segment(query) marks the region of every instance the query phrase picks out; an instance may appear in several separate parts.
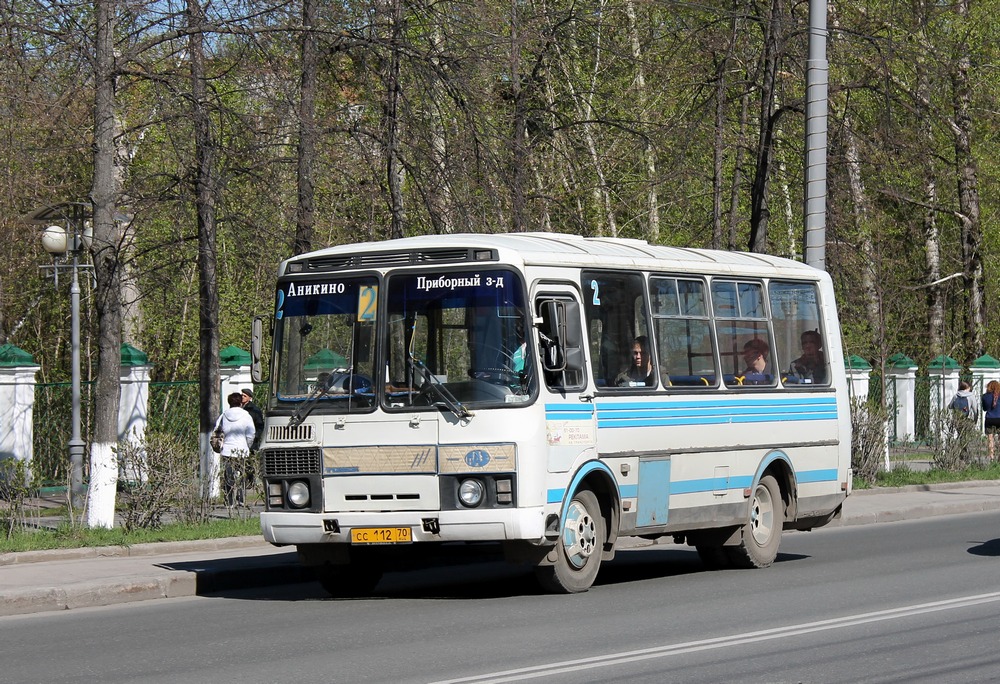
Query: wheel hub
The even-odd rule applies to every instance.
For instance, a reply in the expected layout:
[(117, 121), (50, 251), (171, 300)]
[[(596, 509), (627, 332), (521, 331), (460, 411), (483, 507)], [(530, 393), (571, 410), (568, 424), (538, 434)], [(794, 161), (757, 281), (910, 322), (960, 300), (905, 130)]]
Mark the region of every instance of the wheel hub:
[(578, 569), (582, 568), (595, 551), (597, 535), (595, 522), (585, 507), (573, 500), (568, 510), (562, 538), (567, 558), (571, 565)]
[(755, 496), (750, 515), (750, 526), (754, 540), (762, 546), (768, 543), (773, 533), (774, 503), (767, 488), (759, 484), (755, 492)]

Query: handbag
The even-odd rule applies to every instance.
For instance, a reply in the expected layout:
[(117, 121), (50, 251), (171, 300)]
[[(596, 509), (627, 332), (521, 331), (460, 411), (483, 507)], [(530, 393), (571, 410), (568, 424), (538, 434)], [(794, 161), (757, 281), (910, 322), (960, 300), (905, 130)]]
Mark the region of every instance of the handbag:
[(225, 435), (221, 428), (216, 428), (210, 437), (210, 444), (213, 451), (217, 453), (221, 453)]

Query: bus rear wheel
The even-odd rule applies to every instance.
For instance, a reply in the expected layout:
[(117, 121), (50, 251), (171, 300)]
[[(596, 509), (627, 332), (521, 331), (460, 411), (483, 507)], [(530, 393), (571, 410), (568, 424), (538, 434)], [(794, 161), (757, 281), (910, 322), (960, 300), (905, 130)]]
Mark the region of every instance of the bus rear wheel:
[(754, 490), (748, 521), (743, 525), (739, 546), (725, 547), (733, 565), (742, 568), (761, 568), (770, 566), (776, 558), (784, 520), (784, 508), (778, 483), (772, 475), (766, 475), (760, 479)]
[(557, 558), (553, 564), (535, 566), (535, 571), (542, 588), (553, 593), (577, 593), (585, 591), (592, 586), (600, 567), (606, 535), (605, 525), (596, 496), (590, 490), (581, 490), (574, 495), (568, 506), (563, 527), (555, 551)]

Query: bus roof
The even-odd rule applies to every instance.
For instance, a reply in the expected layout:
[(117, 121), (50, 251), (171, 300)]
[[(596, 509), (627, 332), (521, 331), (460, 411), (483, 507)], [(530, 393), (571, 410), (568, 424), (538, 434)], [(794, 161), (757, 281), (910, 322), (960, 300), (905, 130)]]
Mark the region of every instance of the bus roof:
[[(286, 275), (291, 263), (301, 263), (302, 267), (290, 269), (302, 273), (312, 273), (349, 268), (442, 264), (449, 261), (462, 262), (461, 254), (467, 250), (492, 249), (498, 250), (501, 262), (522, 263), (526, 266), (560, 266), (598, 268), (628, 267), (648, 270), (679, 269), (710, 273), (737, 273), (818, 277), (821, 272), (802, 263), (785, 258), (763, 254), (653, 245), (643, 240), (622, 238), (586, 237), (558, 233), (528, 232), (530, 233), (425, 235), (386, 241), (347, 244), (322, 249), (288, 259), (281, 265), (279, 276)], [(456, 256), (448, 260), (449, 251)], [(425, 254), (433, 249), (434, 255)]]

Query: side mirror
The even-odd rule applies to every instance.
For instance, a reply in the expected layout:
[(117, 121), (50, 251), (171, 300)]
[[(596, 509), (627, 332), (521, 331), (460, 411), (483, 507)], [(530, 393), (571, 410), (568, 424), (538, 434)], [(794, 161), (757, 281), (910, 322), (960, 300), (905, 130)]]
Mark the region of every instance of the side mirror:
[(566, 371), (573, 373), (581, 373), (585, 371), (584, 346), (583, 335), (579, 324), (580, 308), (576, 301), (563, 301), (562, 325), (565, 331), (562, 341), (564, 347)]
[(260, 383), (262, 378), (261, 361), (263, 330), (263, 324), (261, 316), (257, 316), (252, 320), (251, 337), (251, 348), (250, 352), (251, 358), (251, 378), (254, 383)]
[(542, 346), (541, 353), (543, 368), (550, 372), (584, 372), (583, 339), (579, 324), (579, 304), (574, 301), (553, 299), (541, 302), (539, 311), (541, 322), (538, 326)]

